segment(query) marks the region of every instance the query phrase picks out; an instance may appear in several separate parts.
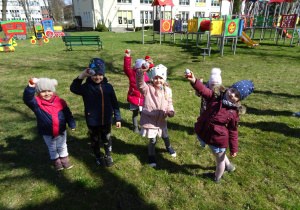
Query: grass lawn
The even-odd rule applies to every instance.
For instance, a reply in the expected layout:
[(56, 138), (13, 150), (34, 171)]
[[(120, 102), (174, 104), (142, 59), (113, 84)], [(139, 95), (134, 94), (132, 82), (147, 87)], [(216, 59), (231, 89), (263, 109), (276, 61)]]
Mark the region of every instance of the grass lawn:
[[(166, 35), (166, 42), (153, 44), (150, 36), (145, 38), (145, 44), (142, 46), (142, 32), (120, 34), (108, 32), (70, 32), (71, 35), (100, 35), (105, 48), (98, 53), (96, 46), (74, 46), (72, 51), (66, 52), (61, 38), (51, 38), (49, 43), (41, 46), (30, 44), (30, 40), (18, 40), (15, 52), (8, 53), (0, 52), (0, 71), (1, 75), (0, 96), (1, 109), (0, 129), (0, 209), (184, 209), (300, 209), (299, 162), (300, 119), (291, 114), (300, 111), (299, 103), (300, 89), (299, 84), (300, 46), (289, 47), (289, 39), (285, 45), (281, 40), (277, 46), (275, 41), (268, 39), (262, 40), (258, 48), (250, 48), (239, 40), (236, 55), (231, 54), (230, 44), (225, 46), (224, 57), (220, 57), (217, 45), (212, 45), (212, 55), (203, 62), (200, 48), (207, 44), (204, 40), (196, 48), (194, 40), (190, 40), (188, 45), (177, 36), (175, 44), (169, 42), (170, 37)], [(236, 171), (225, 175), (227, 182), (223, 180), (221, 186), (216, 185), (213, 181), (202, 178), (202, 173), (215, 170), (215, 160), (207, 147), (202, 148), (193, 131), (193, 125), (198, 117), (201, 99), (195, 96), (193, 89), (184, 77), (185, 68), (191, 69), (198, 78), (202, 77), (207, 83), (212, 67), (221, 67), (223, 84), (228, 87), (235, 82), (244, 79), (253, 80), (256, 91), (242, 102), (247, 108), (247, 115), (240, 116), (239, 129), (239, 150), (237, 158), (229, 158), (236, 167)], [(173, 92), (173, 101), (176, 113), (168, 122), (170, 140), (177, 154), (176, 158), (171, 157), (165, 150), (163, 140), (159, 139), (156, 148), (157, 168), (153, 169), (147, 163), (147, 150), (148, 140), (133, 133), (131, 115), (127, 101), (128, 79), (123, 72), (123, 60), (124, 52), (127, 48), (131, 49), (132, 61), (149, 55), (154, 61), (154, 65), (163, 64), (168, 68), (168, 79)], [(118, 130), (114, 124), (112, 129), (114, 166), (108, 168), (98, 167), (94, 162), (84, 117), (82, 98), (70, 92), (69, 88), (71, 83), (88, 65), (90, 58), (101, 57), (106, 62), (106, 76), (115, 89), (121, 111), (122, 127)], [(57, 95), (66, 100), (76, 120), (77, 130), (71, 131), (68, 127), (68, 148), (74, 168), (57, 173), (51, 164), (47, 148), (41, 136), (37, 135), (36, 118), (32, 111), (23, 103), (22, 96), (29, 79), (34, 76), (58, 79)], [(255, 41), (259, 41), (260, 32), (257, 30)]]

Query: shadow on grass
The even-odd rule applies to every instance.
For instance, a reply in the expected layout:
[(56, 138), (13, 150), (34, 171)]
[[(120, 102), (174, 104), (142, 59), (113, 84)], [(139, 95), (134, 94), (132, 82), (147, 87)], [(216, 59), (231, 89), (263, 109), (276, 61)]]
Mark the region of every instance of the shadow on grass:
[[(167, 173), (177, 173), (189, 175), (195, 175), (195, 173), (189, 171), (192, 169), (200, 169), (204, 170), (213, 169), (213, 167), (202, 167), (201, 165), (195, 164), (186, 164), (183, 158), (181, 161), (180, 160), (181, 164), (176, 164), (172, 159), (170, 155), (170, 160), (163, 157), (163, 154), (166, 153), (169, 155), (169, 152), (165, 149), (158, 148), (156, 147), (155, 153), (156, 152), (155, 156), (157, 164), (156, 170), (165, 170), (169, 172)], [(145, 137), (142, 137), (145, 141), (144, 145), (132, 144), (127, 143), (116, 138), (112, 137), (113, 139), (113, 153), (124, 155), (129, 154), (134, 154), (139, 160), (143, 165), (148, 164), (148, 149), (149, 139)], [(164, 141), (160, 138), (157, 138), (157, 141)], [(171, 143), (172, 145), (172, 141), (171, 139)]]
[(262, 131), (273, 132), (285, 135), (287, 137), (291, 137), (299, 139), (300, 137), (300, 130), (297, 128), (291, 128), (287, 125), (283, 123), (273, 122), (261, 122), (253, 123), (241, 122), (240, 125), (242, 126), (246, 126), (246, 127), (259, 129)]
[[(34, 199), (31, 201), (25, 197), (25, 205), (21, 208), (38, 209), (82, 209), (86, 208), (91, 209), (159, 209), (153, 204), (148, 204), (140, 195), (136, 187), (126, 181), (121, 179), (109, 171), (117, 169), (111, 168), (103, 168), (96, 167), (94, 162), (90, 156), (89, 152), (82, 149), (86, 147), (86, 140), (82, 141), (73, 137), (74, 141), (68, 142), (68, 146), (71, 156), (81, 161), (88, 166), (93, 177), (99, 177), (103, 186), (89, 187), (89, 179), (85, 178), (81, 176), (77, 176), (75, 181), (69, 180), (66, 170), (57, 173), (50, 165), (48, 150), (41, 137), (37, 137), (32, 140), (26, 139), (21, 135), (5, 139), (7, 147), (0, 146), (0, 156), (2, 164), (9, 168), (5, 169), (11, 171), (17, 168), (23, 168), (30, 171), (29, 175), (24, 175), (18, 179), (30, 179), (43, 181), (56, 187), (58, 195), (57, 198), (41, 203), (34, 203)], [(1, 181), (3, 186), (6, 184), (10, 186), (14, 182), (15, 176)], [(44, 200), (50, 200), (46, 198)]]
[(260, 110), (255, 108), (249, 107), (247, 107), (247, 113), (249, 113), (257, 115), (262, 115), (279, 116), (290, 116), (294, 113), (293, 112), (285, 111), (276, 111), (268, 109), (266, 110)]
[(279, 96), (281, 96), (291, 98), (299, 98), (300, 96), (300, 95), (294, 95), (283, 93), (274, 93), (270, 91), (263, 91), (255, 90), (255, 93), (258, 94), (263, 94), (269, 96), (276, 96), (274, 95)]

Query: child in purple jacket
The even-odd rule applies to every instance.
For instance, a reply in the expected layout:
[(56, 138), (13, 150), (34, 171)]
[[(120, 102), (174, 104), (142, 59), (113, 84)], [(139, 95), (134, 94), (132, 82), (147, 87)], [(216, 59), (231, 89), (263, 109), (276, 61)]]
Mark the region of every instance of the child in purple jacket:
[(191, 83), (192, 87), (204, 97), (207, 101), (207, 109), (198, 118), (195, 124), (195, 132), (200, 142), (208, 144), (217, 161), (216, 171), (213, 173), (206, 173), (202, 174), (205, 178), (209, 177), (215, 180), (217, 184), (221, 184), (221, 178), (225, 170), (228, 171), (234, 171), (235, 167), (230, 162), (225, 153), (228, 145), (230, 149), (230, 154), (233, 158), (237, 155), (238, 149), (238, 128), (239, 114), (245, 114), (245, 108), (239, 103), (254, 91), (254, 84), (249, 80), (242, 80), (232, 85), (228, 90), (223, 86), (217, 85), (211, 90), (203, 85), (200, 81), (196, 79), (192, 72), (192, 76), (187, 78)]

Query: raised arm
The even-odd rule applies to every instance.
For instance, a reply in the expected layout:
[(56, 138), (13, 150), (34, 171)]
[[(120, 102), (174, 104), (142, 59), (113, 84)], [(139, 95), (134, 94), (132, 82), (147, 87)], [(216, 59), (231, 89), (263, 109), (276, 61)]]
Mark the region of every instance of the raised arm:
[(149, 90), (149, 86), (146, 84), (145, 79), (145, 70), (139, 69), (136, 74), (136, 85), (141, 94), (143, 95), (147, 94), (148, 90)]
[(205, 86), (204, 84), (197, 79), (195, 77), (192, 71), (191, 71), (189, 76), (185, 75), (186, 78), (190, 81), (191, 85), (196, 91), (198, 93), (204, 98), (209, 99), (212, 97), (213, 97), (213, 91), (206, 87)]
[(88, 69), (86, 69), (75, 79), (74, 79), (70, 87), (70, 91), (78, 95), (83, 95), (84, 93), (82, 86), (82, 83), (84, 79), (85, 78), (90, 76), (87, 72)]
[(27, 87), (25, 89), (23, 95), (23, 100), (26, 105), (32, 110), (34, 111), (34, 109), (38, 106), (37, 103), (37, 102), (34, 96), (35, 92), (35, 88), (36, 84), (31, 84), (29, 83)]
[(126, 53), (124, 57), (124, 61), (123, 70), (125, 74), (129, 77), (132, 73), (134, 73), (131, 68), (131, 58), (130, 53)]

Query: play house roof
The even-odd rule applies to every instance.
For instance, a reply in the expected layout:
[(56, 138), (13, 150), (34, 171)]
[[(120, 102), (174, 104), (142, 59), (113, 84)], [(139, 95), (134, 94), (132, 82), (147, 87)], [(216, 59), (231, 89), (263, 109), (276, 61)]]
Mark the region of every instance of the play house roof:
[[(283, 3), (284, 1), (285, 0), (271, 0), (267, 3)], [(287, 0), (285, 1), (291, 3), (293, 1), (291, 0)]]
[(172, 1), (173, 0), (154, 0), (154, 3), (153, 1), (152, 6), (164, 6), (169, 5), (173, 7), (174, 5)]

